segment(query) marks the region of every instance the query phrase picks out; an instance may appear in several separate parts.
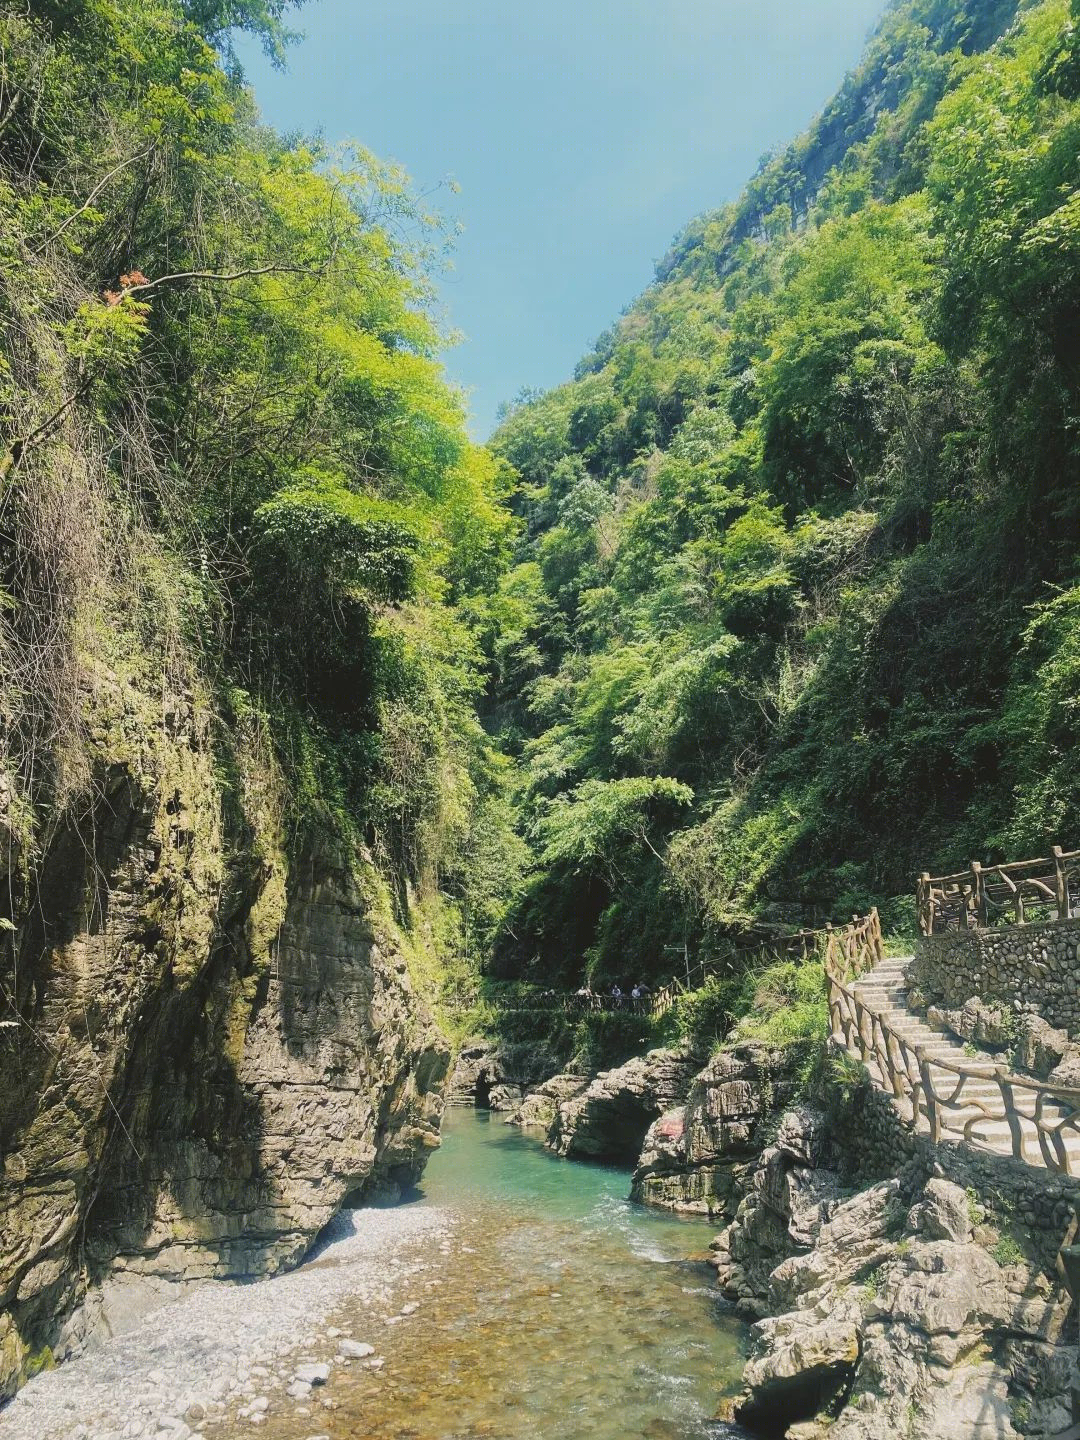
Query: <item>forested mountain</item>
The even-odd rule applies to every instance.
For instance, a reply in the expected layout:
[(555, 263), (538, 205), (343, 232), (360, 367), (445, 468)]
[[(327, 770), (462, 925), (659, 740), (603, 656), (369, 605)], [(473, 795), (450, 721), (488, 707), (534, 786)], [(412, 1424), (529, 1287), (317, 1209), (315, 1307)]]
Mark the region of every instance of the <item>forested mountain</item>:
[(903, 0), (889, 8), (859, 67), (804, 138), (764, 163), (738, 202), (691, 222), (659, 265), (655, 283), (601, 339), (568, 385), (512, 406), (488, 450), (468, 444), (459, 399), (441, 377), (432, 295), (444, 234), (397, 173), (364, 152), (280, 137), (262, 125), (228, 46), (238, 26), (281, 53), (283, 4), (37, 0), (1, 10), (0, 153), (3, 457), (0, 461), (0, 725), (13, 914), (32, 895), (34, 867), (61, 815), (80, 814), (129, 739), (116, 693), (195, 695), (215, 717), (218, 768), (242, 853), (298, 852), (313, 828), (343, 834), (376, 860), (406, 919), (436, 895), (440, 944), (505, 974), (564, 981), (667, 969), (666, 946), (708, 946), (765, 918), (841, 916), (893, 897), (897, 925), (915, 872), (981, 854), (1019, 853), (1080, 831), (1073, 700), (1080, 663), (1080, 492), (1077, 487), (1080, 48), (1067, 0)]
[(475, 716), (480, 655), (461, 605), (498, 583), (514, 522), (500, 503), (501, 464), (466, 440), (461, 403), (439, 368), (431, 283), (447, 237), (410, 195), (406, 177), (363, 151), (281, 138), (263, 125), (231, 57), (229, 34), (253, 30), (276, 56), (286, 39), (279, 0), (37, 0), (0, 8), (0, 322), (4, 331), (0, 370), (0, 725), (3, 828), (11, 835), (14, 908), (32, 892), (37, 860), (64, 817), (85, 815), (110, 768), (136, 746), (130, 695), (193, 697), (214, 715), (214, 748), (240, 853), (297, 852), (319, 827), (365, 844), (400, 897), (461, 885), (469, 849), (499, 791), (496, 760)]
[(1061, 0), (900, 0), (888, 10), (860, 66), (804, 138), (764, 164), (738, 202), (692, 222), (659, 266), (656, 281), (582, 361), (572, 382), (512, 407), (491, 443), (521, 476), (515, 504), (526, 531), (499, 591), (490, 720), (521, 767), (520, 820), (537, 858), (497, 950), (501, 974), (626, 977), (671, 966), (663, 947), (710, 945), (789, 904), (822, 920), (886, 901), (887, 921), (902, 925), (915, 873), (975, 856), (1032, 853), (1080, 833), (1076, 708), (1080, 670), (1080, 388), (1080, 6)]

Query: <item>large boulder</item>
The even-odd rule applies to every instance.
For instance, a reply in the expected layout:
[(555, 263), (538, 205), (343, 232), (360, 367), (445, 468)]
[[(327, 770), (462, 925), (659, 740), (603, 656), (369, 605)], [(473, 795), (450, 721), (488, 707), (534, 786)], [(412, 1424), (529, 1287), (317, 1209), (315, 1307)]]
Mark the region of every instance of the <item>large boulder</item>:
[(484, 1037), (474, 1037), (462, 1045), (451, 1073), (446, 1102), (499, 1112), (516, 1112), (528, 1092), (551, 1073), (555, 1066), (543, 1047), (500, 1043)]
[(969, 998), (959, 1009), (949, 1009), (931, 1005), (927, 1011), (928, 1022), (937, 1028), (950, 1030), (961, 1040), (995, 1049), (1003, 1048), (1013, 1043), (1016, 1036), (1015, 1018), (1009, 1007), (987, 1004), (977, 995)]
[(1080, 1059), (1080, 1048), (1073, 1045), (1067, 1032), (1053, 1027), (1043, 1017), (1033, 1014), (1025, 1014), (1020, 1018), (1015, 1056), (1017, 1065), (1044, 1080), (1067, 1058)]
[(910, 1231), (924, 1235), (928, 1240), (949, 1240), (964, 1242), (972, 1238), (973, 1224), (968, 1196), (960, 1186), (941, 1178), (934, 1177), (927, 1182), (922, 1200), (910, 1210), (907, 1225)]
[(932, 1436), (936, 1440), (1014, 1440), (1014, 1405), (1039, 1422), (1039, 1435), (1066, 1414), (1072, 1351), (1060, 1344), (1069, 1298), (1047, 1274), (1021, 1260), (1000, 1260), (977, 1240), (992, 1244), (997, 1233), (982, 1223), (975, 1228), (966, 1190), (940, 1176), (929, 1179), (911, 1203), (897, 1177), (846, 1197), (836, 1192), (823, 1201), (812, 1226), (791, 1203), (792, 1189), (827, 1175), (797, 1162), (819, 1149), (811, 1111), (779, 1126), (787, 1148), (765, 1150), (735, 1219), (715, 1245), (721, 1280), (730, 1295), (734, 1279), (762, 1288), (761, 1272), (768, 1266), (766, 1316), (757, 1323), (734, 1416), (754, 1432), (805, 1440), (892, 1440), (896, 1436)]
[(560, 1105), (575, 1099), (587, 1090), (591, 1082), (589, 1076), (568, 1072), (561, 1072), (526, 1095), (507, 1117), (506, 1123), (519, 1125), (524, 1128), (550, 1130), (555, 1122)]
[(549, 1131), (548, 1143), (558, 1154), (580, 1158), (636, 1160), (649, 1127), (655, 1119), (684, 1100), (700, 1063), (688, 1049), (656, 1049), (613, 1070), (599, 1073), (581, 1094), (559, 1103)]
[(641, 1202), (682, 1212), (732, 1217), (744, 1190), (748, 1172), (760, 1153), (762, 1121), (788, 1100), (794, 1088), (794, 1063), (789, 1053), (760, 1045), (744, 1044), (714, 1056), (692, 1082), (684, 1105), (665, 1112), (652, 1124), (646, 1136), (632, 1182), (632, 1198)]

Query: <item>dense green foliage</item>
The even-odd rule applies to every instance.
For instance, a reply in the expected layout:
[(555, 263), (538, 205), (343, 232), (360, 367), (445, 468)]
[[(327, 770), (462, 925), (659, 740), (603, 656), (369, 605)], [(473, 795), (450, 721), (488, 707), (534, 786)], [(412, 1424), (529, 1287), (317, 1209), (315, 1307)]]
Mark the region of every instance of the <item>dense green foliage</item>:
[[(198, 694), (214, 709), (225, 754), (233, 738), (265, 758), (265, 809), (274, 810), (286, 845), (327, 824), (363, 842), (392, 881), (402, 911), (422, 914), (438, 950), (458, 956), (443, 975), (464, 1008), (476, 995), (476, 962), (495, 974), (554, 984), (654, 978), (761, 920), (839, 918), (877, 902), (902, 925), (913, 874), (1080, 836), (1076, 708), (1080, 680), (1080, 0), (895, 0), (864, 59), (807, 135), (767, 160), (737, 203), (698, 219), (675, 242), (648, 291), (598, 343), (571, 383), (509, 409), (489, 451), (467, 442), (458, 397), (445, 385), (432, 313), (432, 278), (446, 237), (410, 195), (405, 177), (358, 149), (283, 139), (260, 124), (228, 36), (245, 28), (279, 59), (290, 32), (283, 0), (34, 0), (0, 7), (0, 799), (30, 866), (46, 818), (87, 795), (108, 677), (131, 680), (148, 695)], [(766, 1016), (770, 1034), (811, 1031), (821, 1018), (816, 981), (796, 972), (733, 978), (692, 1002), (683, 1027), (708, 1039), (742, 1016)], [(236, 787), (261, 766), (236, 759)]]
[[(910, 892), (916, 872), (981, 856), (1023, 855), (1080, 835), (1075, 695), (1080, 674), (1080, 475), (1076, 458), (1080, 418), (1080, 13), (1064, 1), (896, 0), (857, 70), (808, 134), (762, 167), (738, 203), (695, 221), (675, 243), (652, 286), (581, 364), (572, 383), (509, 409), (492, 445), (518, 471), (524, 532), (501, 592), (490, 706), (507, 748), (521, 763), (520, 820), (537, 856), (497, 953), (501, 973), (628, 980), (673, 969), (672, 948), (708, 949), (718, 937), (801, 903), (805, 919), (838, 918)], [(907, 902), (897, 898), (886, 918), (902, 925)]]
[(117, 677), (161, 698), (197, 693), (218, 715), (222, 757), (239, 735), (266, 735), (262, 783), (281, 773), (280, 829), (294, 848), (315, 825), (364, 841), (402, 897), (448, 891), (458, 900), (463, 942), (477, 948), (497, 922), (516, 862), (501, 764), (475, 717), (480, 655), (477, 626), (505, 566), (515, 522), (502, 503), (505, 467), (466, 440), (461, 406), (434, 357), (441, 339), (431, 316), (432, 275), (446, 236), (411, 197), (405, 176), (359, 150), (284, 139), (263, 126), (230, 59), (229, 33), (248, 28), (277, 56), (287, 38), (282, 0), (37, 0), (0, 7), (0, 425), (0, 776), (6, 820), (21, 817), (22, 864), (30, 867), (42, 827), (66, 805), (83, 805), (102, 760), (100, 693)]

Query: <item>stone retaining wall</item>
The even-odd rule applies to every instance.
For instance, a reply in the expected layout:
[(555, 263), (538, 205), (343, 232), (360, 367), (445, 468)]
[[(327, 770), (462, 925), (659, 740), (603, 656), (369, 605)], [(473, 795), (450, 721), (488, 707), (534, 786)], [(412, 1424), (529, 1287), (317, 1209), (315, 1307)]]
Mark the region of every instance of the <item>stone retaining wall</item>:
[(904, 1124), (888, 1096), (868, 1084), (856, 1090), (830, 1128), (832, 1141), (843, 1157), (845, 1171), (859, 1187), (897, 1175), (906, 1194), (914, 1194), (935, 1174), (961, 1186), (1020, 1242), (1024, 1252), (1052, 1278), (1058, 1274), (1058, 1253), (1063, 1244), (1071, 1243), (1080, 1205), (1080, 1176), (1066, 1176), (956, 1142), (941, 1141), (934, 1145), (927, 1137), (914, 1135)]
[(955, 1009), (976, 994), (985, 1001), (1009, 1004), (1015, 1011), (1039, 1014), (1054, 1027), (1066, 1030), (1072, 1038), (1080, 1037), (1080, 918), (1021, 926), (946, 932), (917, 939), (915, 957), (908, 971), (909, 982), (929, 1000)]

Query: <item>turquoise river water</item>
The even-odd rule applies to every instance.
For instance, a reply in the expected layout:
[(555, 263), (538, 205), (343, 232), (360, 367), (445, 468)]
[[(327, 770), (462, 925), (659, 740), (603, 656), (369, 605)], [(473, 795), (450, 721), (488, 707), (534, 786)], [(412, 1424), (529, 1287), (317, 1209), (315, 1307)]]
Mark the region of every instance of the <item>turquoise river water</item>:
[[(316, 1423), (333, 1436), (373, 1440), (555, 1440), (696, 1440), (743, 1435), (743, 1431), (714, 1418), (723, 1395), (738, 1383), (747, 1328), (723, 1308), (702, 1258), (716, 1227), (643, 1209), (626, 1201), (630, 1177), (625, 1170), (558, 1160), (533, 1139), (486, 1112), (458, 1111), (448, 1116), (442, 1146), (431, 1158), (414, 1205), (434, 1204), (456, 1215), (453, 1243), (437, 1254), (417, 1312), (378, 1342), (387, 1366), (376, 1373), (359, 1366), (336, 1374), (331, 1388), (337, 1407)], [(343, 1314), (338, 1321), (359, 1336), (363, 1319)]]

